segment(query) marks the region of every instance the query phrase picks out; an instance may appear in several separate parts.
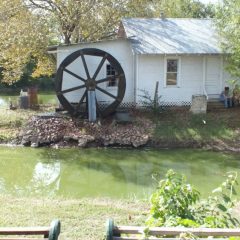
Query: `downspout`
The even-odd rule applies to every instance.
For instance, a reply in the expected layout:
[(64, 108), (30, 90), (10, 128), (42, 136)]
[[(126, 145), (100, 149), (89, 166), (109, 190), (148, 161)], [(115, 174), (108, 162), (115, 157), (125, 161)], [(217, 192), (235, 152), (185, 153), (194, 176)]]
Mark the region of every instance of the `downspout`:
[(221, 80), (220, 90), (219, 95), (221, 91), (223, 89), (224, 89), (223, 79), (224, 69), (224, 61), (223, 56), (221, 56), (221, 60), (219, 61), (221, 61), (220, 66), (220, 82)]
[(206, 55), (204, 55), (203, 58), (203, 93), (206, 97), (208, 101), (208, 99), (209, 98), (206, 90)]
[(136, 107), (138, 103), (137, 93), (138, 87), (138, 78), (139, 76), (138, 71), (139, 65), (138, 54), (135, 53), (133, 54), (134, 58), (134, 100)]
[(133, 90), (134, 94), (133, 101), (134, 105), (136, 105), (136, 63), (135, 54), (133, 50), (132, 53), (132, 70), (133, 76), (132, 74), (133, 84)]

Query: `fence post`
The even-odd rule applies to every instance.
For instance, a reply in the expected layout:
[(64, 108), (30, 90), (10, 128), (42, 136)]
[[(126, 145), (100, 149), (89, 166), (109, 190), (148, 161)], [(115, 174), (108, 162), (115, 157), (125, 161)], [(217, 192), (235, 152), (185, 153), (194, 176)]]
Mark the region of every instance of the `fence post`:
[(50, 228), (49, 235), (48, 239), (51, 240), (57, 240), (60, 233), (61, 225), (59, 220), (53, 220), (51, 223)]
[(106, 240), (113, 240), (113, 235), (114, 223), (113, 219), (108, 219), (106, 225)]

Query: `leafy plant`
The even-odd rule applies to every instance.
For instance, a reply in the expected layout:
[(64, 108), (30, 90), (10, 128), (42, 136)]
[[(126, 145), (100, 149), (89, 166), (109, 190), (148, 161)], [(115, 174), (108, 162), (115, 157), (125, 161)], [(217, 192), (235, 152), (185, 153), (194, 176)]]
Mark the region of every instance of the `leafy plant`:
[(200, 199), (200, 193), (194, 188), (186, 182), (186, 178), (182, 175), (177, 173), (170, 169), (166, 174), (166, 178), (160, 181), (156, 191), (151, 195), (151, 204), (150, 215), (146, 222), (148, 226), (174, 226), (197, 227), (201, 226), (208, 227), (236, 227), (239, 223), (237, 219), (232, 216), (232, 208), (236, 205), (233, 196), (236, 192), (234, 185), (237, 185), (237, 173), (229, 173), (225, 182), (219, 187), (213, 191), (213, 196), (210, 196), (206, 199)]
[(195, 221), (196, 221), (201, 225), (207, 227), (217, 227), (222, 228), (227, 227), (227, 228), (231, 227), (235, 227), (240, 223), (237, 219), (232, 216), (232, 210), (235, 205), (236, 201), (233, 199), (233, 195), (236, 195), (235, 185), (237, 184), (237, 173), (229, 172), (227, 177), (225, 181), (217, 188), (213, 190), (213, 196), (210, 196), (206, 199), (199, 202), (194, 208)]
[(152, 226), (175, 226), (180, 224), (181, 221), (185, 225), (194, 225), (194, 218), (191, 207), (199, 198), (199, 192), (186, 182), (186, 178), (184, 176), (174, 172), (173, 170), (169, 170), (166, 175), (166, 179), (160, 181), (156, 191), (152, 194), (151, 199), (151, 205), (150, 216), (147, 221), (148, 224)]
[(152, 111), (155, 114), (157, 114), (163, 111), (163, 109), (160, 105), (160, 102), (161, 96), (156, 96), (153, 98), (147, 90), (138, 90), (142, 93), (138, 96), (142, 99), (140, 101), (142, 106), (147, 108), (147, 109)]

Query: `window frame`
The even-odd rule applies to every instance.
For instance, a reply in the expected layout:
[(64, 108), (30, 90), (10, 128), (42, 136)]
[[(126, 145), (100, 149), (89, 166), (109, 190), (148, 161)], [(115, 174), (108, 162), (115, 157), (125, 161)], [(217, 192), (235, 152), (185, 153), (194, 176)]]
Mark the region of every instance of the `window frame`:
[[(118, 78), (116, 78), (116, 85), (112, 86), (109, 86), (109, 81), (106, 82), (106, 88), (112, 88), (113, 89), (118, 87)], [(109, 65), (112, 69), (113, 68), (110, 64), (106, 64), (106, 77), (110, 77), (114, 75), (110, 74), (112, 75), (108, 75), (108, 67)], [(115, 76), (118, 75), (117, 71), (114, 69)], [(113, 69), (109, 70), (112, 71), (112, 70)]]
[[(164, 66), (165, 64), (164, 69), (164, 87), (167, 88), (179, 88), (180, 86), (180, 81), (181, 77), (180, 79), (181, 73), (181, 59), (180, 57), (172, 56), (173, 57), (169, 56), (170, 57), (165, 57)], [(167, 82), (167, 74), (170, 73), (172, 73), (167, 71), (168, 65), (168, 60), (177, 60), (177, 72), (172, 72), (173, 73), (177, 73), (177, 77), (176, 81), (177, 79), (176, 85), (168, 85)]]

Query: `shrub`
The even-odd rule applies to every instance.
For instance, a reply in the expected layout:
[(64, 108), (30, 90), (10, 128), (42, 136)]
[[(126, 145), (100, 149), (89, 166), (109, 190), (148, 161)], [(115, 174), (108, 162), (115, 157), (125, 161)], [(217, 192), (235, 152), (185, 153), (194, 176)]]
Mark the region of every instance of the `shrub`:
[(197, 227), (201, 226), (206, 227), (236, 227), (239, 222), (237, 219), (232, 216), (232, 208), (234, 207), (235, 203), (232, 196), (236, 193), (234, 186), (237, 182), (237, 173), (228, 174), (226, 181), (218, 188), (213, 191), (214, 196), (210, 196), (206, 199), (201, 199), (200, 194), (196, 189), (186, 182), (186, 178), (182, 175), (174, 172), (173, 170), (169, 170), (166, 175), (166, 178), (160, 181), (156, 191), (151, 196), (150, 200), (151, 204), (150, 215), (147, 220), (147, 226), (174, 226)]
[(160, 104), (160, 102), (161, 96), (157, 96), (157, 93), (156, 96), (152, 97), (148, 91), (144, 90), (138, 90), (142, 93), (138, 96), (142, 99), (140, 101), (142, 106), (147, 109), (153, 112), (153, 114), (157, 114), (156, 115), (162, 112), (163, 111), (163, 107)]

